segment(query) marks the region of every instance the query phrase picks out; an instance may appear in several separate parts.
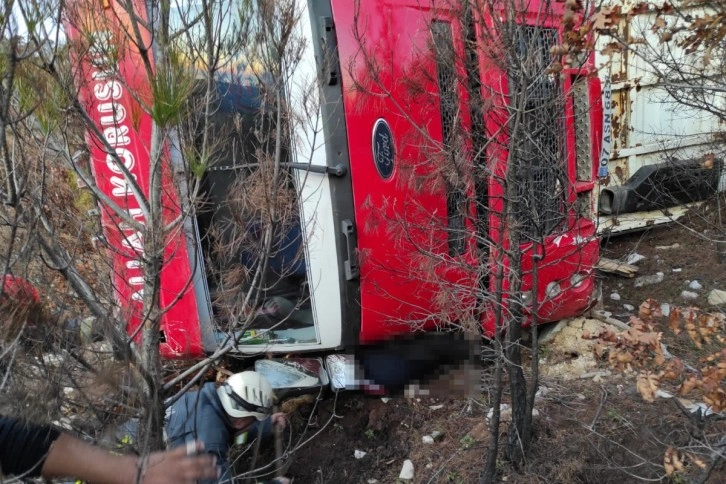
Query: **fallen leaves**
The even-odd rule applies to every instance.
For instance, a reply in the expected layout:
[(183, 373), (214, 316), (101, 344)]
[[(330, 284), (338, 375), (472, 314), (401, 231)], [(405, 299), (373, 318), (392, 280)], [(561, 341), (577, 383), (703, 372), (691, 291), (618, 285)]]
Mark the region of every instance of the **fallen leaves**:
[(678, 472), (680, 473), (684, 471), (685, 467), (681, 458), (678, 451), (672, 447), (668, 447), (664, 455), (664, 468), (668, 476), (672, 476), (674, 473)]
[(673, 447), (669, 446), (666, 450), (664, 454), (663, 466), (667, 475), (670, 477), (676, 474), (685, 474), (687, 466), (692, 464), (704, 470), (707, 467), (705, 462), (698, 457), (690, 453), (681, 452)]
[(582, 337), (588, 339), (597, 339), (594, 350), (597, 357), (602, 358), (606, 355), (611, 366), (618, 370), (628, 372), (647, 366), (652, 359), (664, 364), (665, 360), (661, 346), (662, 333), (653, 331), (652, 326), (645, 323), (637, 317), (631, 317), (631, 326), (628, 330), (618, 333), (610, 329), (604, 330), (597, 334), (593, 335), (583, 333)]
[(648, 402), (654, 402), (656, 397), (656, 393), (659, 388), (660, 378), (659, 376), (650, 371), (648, 371), (639, 373), (636, 384), (636, 388), (644, 400)]
[[(726, 346), (688, 365), (664, 351), (662, 343), (663, 333), (656, 329), (666, 322), (658, 303), (650, 298), (641, 304), (637, 316), (632, 316), (627, 330), (619, 333), (613, 330), (603, 330), (597, 334), (583, 333), (583, 338), (595, 340), (593, 352), (600, 359), (607, 359), (609, 365), (615, 369), (626, 373), (637, 372), (636, 387), (642, 398), (649, 403), (655, 401), (659, 389), (666, 382), (672, 382), (681, 396), (696, 393), (713, 412), (726, 411)], [(671, 309), (666, 325), (676, 337), (685, 332), (696, 349), (701, 349), (717, 343), (722, 345), (726, 343), (726, 317), (720, 313), (709, 313), (695, 307), (676, 307)]]
[(669, 327), (676, 335), (680, 334), (684, 328), (689, 337), (697, 348), (702, 348), (704, 344), (711, 344), (714, 340), (722, 344), (726, 341), (724, 338), (724, 325), (726, 321), (726, 317), (720, 313), (706, 313), (701, 311), (697, 308), (674, 308), (670, 313)]

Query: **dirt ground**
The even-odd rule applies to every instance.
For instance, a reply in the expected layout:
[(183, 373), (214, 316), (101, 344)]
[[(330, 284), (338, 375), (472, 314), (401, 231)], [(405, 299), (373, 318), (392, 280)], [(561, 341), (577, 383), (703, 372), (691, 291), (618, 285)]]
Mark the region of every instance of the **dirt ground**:
[[(618, 374), (589, 352), (552, 343), (543, 346), (542, 396), (536, 404), (534, 447), (524, 468), (515, 470), (503, 459), (498, 462), (499, 482), (524, 483), (568, 483), (692, 482), (704, 472), (695, 465), (689, 454), (710, 465), (714, 449), (703, 448), (702, 441), (716, 442), (726, 434), (726, 417), (699, 418), (682, 411), (674, 399), (658, 398), (653, 403), (644, 402), (637, 390), (634, 376)], [(317, 402), (299, 402), (290, 409), (291, 428), (285, 434), (289, 455), (287, 473), (297, 483), (477, 483), (490, 438), (486, 417), (491, 407), (487, 384), (481, 397), (466, 399), (396, 398), (388, 400), (356, 393), (327, 394)], [(599, 274), (603, 307), (621, 321), (627, 321), (643, 301), (650, 298), (671, 306), (693, 304), (712, 310), (721, 310), (708, 305), (707, 296), (712, 289), (726, 290), (726, 275), (710, 230), (698, 216), (679, 224), (634, 233), (603, 238), (601, 256), (625, 262), (633, 253), (643, 255), (636, 278), (630, 279), (611, 274)], [(675, 356), (698, 359), (705, 350), (698, 350), (684, 338), (673, 337), (663, 326), (664, 341)], [(682, 473), (668, 478), (664, 469), (664, 457), (669, 447), (679, 449), (686, 468)], [(577, 330), (592, 329), (593, 322), (585, 319), (571, 322), (572, 343), (581, 342)], [(722, 459), (705, 483), (726, 483), (726, 465)], [(636, 287), (637, 276), (649, 276), (663, 272), (663, 282)], [(408, 482), (398, 478), (406, 459), (413, 464), (414, 478)], [(256, 460), (258, 465), (271, 461), (276, 450), (267, 447)], [(239, 461), (238, 470), (248, 470), (253, 449), (248, 449)], [(422, 439), (438, 431), (442, 437), (429, 444)], [(684, 290), (696, 293), (696, 298), (687, 301), (681, 296)], [(695, 279), (702, 288), (694, 290), (688, 286)], [(483, 380), (491, 379), (491, 370), (484, 369)], [(559, 370), (577, 368), (577, 372)]]
[[(540, 383), (545, 390), (536, 405), (535, 440), (526, 468), (515, 471), (503, 460), (499, 461), (500, 482), (527, 483), (692, 482), (704, 472), (689, 461), (689, 456), (698, 456), (710, 465), (711, 449), (704, 449), (699, 443), (726, 435), (724, 420), (715, 418), (700, 419), (681, 410), (673, 399), (660, 398), (651, 403), (645, 402), (636, 389), (634, 376), (610, 371), (604, 362), (592, 361), (594, 370), (569, 380), (546, 372)], [(440, 400), (425, 398), (397, 398), (388, 400), (356, 394), (329, 395), (317, 403), (300, 404), (292, 413), (291, 448), (315, 435), (292, 454), (287, 474), (299, 483), (475, 483), (483, 466), (489, 436), (486, 415), (491, 407), (486, 387), (480, 398)], [(713, 244), (693, 236), (703, 230), (676, 226), (605, 238), (602, 245), (602, 256), (623, 261), (634, 252), (646, 257), (638, 263), (639, 276), (663, 272), (663, 282), (635, 288), (635, 280), (609, 274), (599, 274), (603, 290), (603, 306), (621, 321), (626, 321), (648, 297), (673, 305), (694, 304), (708, 307), (706, 296), (712, 288), (726, 289), (726, 276)], [(686, 470), (669, 478), (664, 471), (664, 456), (669, 446), (679, 450)], [(544, 366), (568, 363), (585, 356), (572, 351), (556, 355), (552, 345), (543, 347)], [(664, 340), (674, 353), (695, 352), (693, 346), (664, 336)], [(706, 483), (726, 482), (726, 467), (723, 460), (712, 471)], [(414, 464), (414, 480), (399, 481), (399, 474), (406, 459)], [(435, 431), (441, 432), (444, 438), (425, 444), (421, 439)], [(680, 295), (685, 289), (698, 293), (696, 300), (686, 301)], [(688, 289), (688, 283), (696, 279), (704, 288), (697, 290)], [(260, 456), (260, 463), (272, 455), (270, 450)], [(615, 292), (621, 297), (617, 302), (609, 296)], [(490, 377), (489, 369), (484, 371), (484, 380)], [(635, 310), (625, 309), (625, 303), (634, 306)], [(366, 452), (356, 459), (356, 451)]]
[[(708, 307), (707, 296), (712, 289), (726, 290), (726, 263), (722, 263), (717, 250), (716, 244), (712, 239), (716, 236), (698, 217), (692, 217), (679, 223), (624, 235), (604, 237), (600, 256), (625, 262), (631, 255), (638, 254), (646, 257), (636, 264), (639, 270), (635, 278), (631, 279), (607, 275), (601, 276), (604, 307), (617, 317), (626, 318), (633, 313), (624, 308), (625, 303), (636, 307), (647, 298), (654, 298), (660, 302), (678, 305), (691, 304), (702, 307)], [(663, 273), (663, 282), (655, 284), (636, 287), (637, 277), (655, 275), (659, 272)], [(684, 290), (698, 294), (696, 299), (686, 300), (681, 295)], [(694, 290), (688, 286), (694, 280), (704, 288)], [(612, 293), (620, 294), (620, 300), (616, 301), (611, 298)]]

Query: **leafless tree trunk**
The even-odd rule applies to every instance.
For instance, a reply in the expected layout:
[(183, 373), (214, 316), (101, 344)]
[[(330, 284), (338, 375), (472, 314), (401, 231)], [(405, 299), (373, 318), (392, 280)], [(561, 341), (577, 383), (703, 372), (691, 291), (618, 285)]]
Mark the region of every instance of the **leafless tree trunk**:
[[(43, 353), (72, 354), (59, 368), (40, 368), (49, 387), (62, 396), (59, 387), (78, 390), (91, 378), (108, 391), (103, 402), (84, 392), (84, 404), (105, 426), (112, 418), (140, 417), (139, 452), (163, 447), (164, 408), (199, 381), (210, 368), (235, 347), (264, 301), (264, 293), (286, 274), (270, 275), (269, 261), (280, 249), (279, 232), (296, 221), (298, 199), (286, 158), (293, 124), (307, 121), (305, 113), (295, 113), (285, 96), (306, 39), (300, 39), (296, 29), (301, 13), (298, 1), (262, 2), (207, 0), (188, 2), (174, 0), (99, 2), (94, 0), (54, 1), (19, 0), (4, 2), (2, 15), (0, 51), (0, 194), (4, 203), (0, 216), (3, 274), (22, 275), (45, 289), (40, 291), (43, 305), (65, 308), (52, 316), (55, 324), (85, 325), (90, 314), (113, 344), (123, 363), (110, 362), (98, 346), (66, 347), (64, 328), (48, 332)], [(220, 221), (201, 236), (205, 240), (227, 230), (232, 237), (211, 242), (206, 261), (209, 277), (224, 282), (216, 310), (224, 315), (215, 321), (217, 332), (228, 336), (216, 353), (170, 378), (159, 354), (162, 319), (169, 308), (160, 302), (161, 276), (169, 261), (168, 238), (181, 231), (193, 239), (191, 251), (198, 250), (194, 219), (205, 210), (202, 187), (210, 168), (231, 166), (231, 172), (246, 171), (236, 185), (242, 189), (221, 201), (235, 217)], [(144, 191), (116, 153), (79, 92), (78, 62), (94, 57), (115, 62), (131, 50), (140, 55), (141, 89), (131, 92), (141, 110), (152, 119), (148, 158), (148, 191)], [(103, 257), (115, 254), (98, 228), (98, 219), (85, 213), (93, 208), (111, 215), (119, 232), (130, 227), (139, 240), (126, 240), (144, 273), (139, 346), (126, 331), (127, 316), (114, 299), (113, 265)], [(133, 217), (96, 186), (87, 155), (87, 144), (99, 146), (112, 157), (143, 217)], [(15, 318), (22, 337), (2, 343), (2, 363), (22, 362), (3, 371), (9, 386), (8, 398), (30, 389), (19, 376), (32, 371), (32, 355), (22, 345), (35, 330), (21, 317)], [(261, 105), (250, 124), (238, 113), (220, 114), (227, 87), (245, 81), (259, 86)], [(94, 44), (92, 31), (113, 30), (118, 36), (113, 45)], [(170, 220), (168, 216), (170, 185), (177, 193), (182, 214)], [(54, 396), (49, 417), (66, 419), (70, 410)], [(249, 227), (254, 218), (261, 221), (261, 245), (249, 239)], [(254, 253), (258, 264), (243, 268), (238, 259), (242, 249)], [(110, 64), (105, 72), (128, 89), (132, 83)], [(233, 267), (214, 267), (214, 257), (233, 260)], [(64, 29), (71, 26), (81, 31), (78, 37), (69, 40)], [(141, 113), (127, 113), (135, 130)], [(254, 143), (242, 148), (240, 140), (255, 138)], [(4, 296), (5, 279), (0, 279), (0, 296)], [(47, 413), (40, 406), (34, 416)]]
[[(405, 80), (409, 98), (401, 94), (402, 87), (388, 85), (389, 67), (376, 56), (373, 40), (366, 36), (366, 18), (357, 12), (353, 33), (361, 52), (348, 70), (358, 92), (389, 101), (396, 114), (412, 125), (412, 139), (401, 142), (418, 146), (438, 168), (427, 173), (425, 160), (404, 160), (412, 189), (427, 193), (433, 185), (461, 195), (448, 198), (450, 240), (464, 237), (466, 221), (475, 227), (486, 220), (484, 232), (475, 233), (480, 255), (479, 266), (475, 268), (457, 260), (445, 261), (435, 248), (421, 244), (414, 246), (421, 269), (410, 277), (426, 284), (436, 281), (446, 303), (431, 319), (462, 324), (451, 317), (472, 300), (493, 318), (495, 331), (490, 352), (495, 358), (494, 381), (489, 447), (482, 483), (495, 480), (499, 445), (500, 405), (505, 394), (504, 374), (508, 375), (508, 395), (513, 409), (505, 455), (516, 466), (523, 466), (533, 435), (532, 415), (538, 382), (537, 343), (531, 347), (534, 360), (525, 372), (523, 356), (524, 326), (537, 318), (527, 315), (539, 311), (537, 261), (541, 258), (545, 237), (563, 223), (563, 213), (567, 213), (568, 186), (563, 141), (565, 93), (559, 74), (565, 61), (562, 56), (583, 45), (583, 39), (562, 48), (556, 28), (537, 24), (553, 14), (549, 2), (542, 2), (538, 11), (529, 13), (540, 20), (525, 25), (522, 20), (528, 5), (518, 1), (440, 1), (434, 2), (434, 10), (442, 12), (429, 26), (433, 40), (420, 52), (414, 49), (413, 56), (421, 70)], [(409, 105), (439, 104), (444, 125), (440, 137), (411, 113)], [(470, 280), (485, 280), (487, 284), (464, 287), (430, 274), (448, 263), (472, 276)], [(403, 217), (395, 220), (381, 220), (408, 242), (414, 240), (417, 227)], [(465, 37), (463, 52), (445, 40), (450, 33), (444, 25), (451, 20)], [(494, 201), (482, 186), (481, 178), (503, 190)], [(531, 280), (533, 300), (522, 300), (524, 278)], [(458, 100), (459, 89), (468, 92), (467, 104)], [(490, 78), (508, 82), (506, 90), (495, 82), (481, 82)], [(453, 308), (452, 295), (462, 296), (458, 310)], [(457, 233), (451, 224), (457, 216), (463, 217)], [(524, 257), (531, 258), (530, 269), (524, 270)], [(486, 115), (491, 121), (485, 126), (478, 117)], [(428, 208), (416, 205), (416, 209), (425, 213)], [(453, 130), (444, 124), (453, 119)], [(427, 72), (432, 62), (437, 70)], [(581, 16), (581, 6), (573, 6)], [(451, 74), (444, 66), (454, 66)], [(504, 152), (506, 160), (496, 160)], [(408, 321), (418, 326), (422, 320)], [(432, 99), (424, 99), (427, 91)]]

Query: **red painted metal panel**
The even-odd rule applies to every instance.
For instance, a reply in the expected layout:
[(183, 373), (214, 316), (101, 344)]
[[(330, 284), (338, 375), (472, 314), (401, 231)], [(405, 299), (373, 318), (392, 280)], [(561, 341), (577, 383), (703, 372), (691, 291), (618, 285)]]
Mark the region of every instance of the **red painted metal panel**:
[[(92, 170), (98, 188), (123, 211), (142, 224), (146, 222), (140, 202), (132, 192), (121, 170), (100, 140), (105, 139), (137, 181), (142, 193), (148, 196), (152, 120), (142, 104), (151, 102), (149, 82), (138, 48), (128, 39), (132, 38), (128, 13), (116, 2), (105, 2), (107, 9), (98, 0), (77, 0), (70, 3), (65, 25), (79, 67), (75, 79), (81, 101), (96, 129), (86, 131)], [(159, 349), (164, 358), (199, 357), (203, 352), (196, 301), (191, 282), (191, 270), (185, 235), (180, 227), (167, 237), (159, 295), (161, 306), (165, 311), (161, 325), (165, 340)], [(113, 267), (112, 281), (122, 317), (127, 320), (127, 331), (137, 343), (141, 341), (142, 306), (144, 274), (139, 262), (143, 255), (143, 233), (124, 223), (118, 215), (101, 203), (101, 216), (104, 235), (109, 245), (108, 255)], [(181, 214), (177, 191), (165, 162), (163, 185), (163, 219), (169, 223)], [(136, 0), (136, 14), (144, 18), (144, 0)], [(151, 35), (142, 30), (143, 45), (151, 47)]]
[[(447, 304), (452, 297), (462, 316), (474, 307), (473, 292), (477, 274), (471, 239), (466, 254), (458, 259), (448, 256), (446, 191), (438, 171), (440, 164), (441, 119), (436, 72), (430, 49), (432, 20), (450, 21), (457, 51), (461, 54), (461, 32), (457, 19), (440, 7), (447, 2), (397, 0), (361, 2), (359, 9), (346, 0), (332, 0), (338, 45), (343, 73), (343, 85), (361, 263), (362, 341), (372, 340), (397, 331), (410, 331), (410, 326), (390, 324), (403, 321), (433, 324), (433, 319), (450, 319), (457, 314), (447, 313)], [(538, 264), (539, 322), (577, 315), (591, 304), (598, 247), (592, 220), (578, 218), (571, 208), (566, 215), (566, 226), (546, 238), (540, 250), (545, 256)], [(485, 120), (488, 133), (498, 133), (488, 148), (489, 168), (493, 174), (489, 187), (489, 235), (494, 245), (502, 238), (503, 185), (495, 180), (505, 175), (507, 155), (507, 74), (486, 58), (491, 53), (480, 32), (479, 69), (489, 107)], [(372, 128), (381, 117), (388, 120), (395, 140), (396, 166), (391, 177), (384, 180), (376, 170), (370, 143)], [(563, 6), (547, 2), (552, 8), (544, 14), (539, 3), (532, 2), (519, 20), (530, 25), (558, 29)], [(567, 155), (568, 202), (575, 202), (574, 132), (571, 112), (564, 142)], [(523, 292), (532, 289), (532, 248), (523, 247)], [(506, 257), (492, 249), (489, 288), (494, 289), (497, 264), (505, 264), (504, 291), (508, 291)], [(460, 124), (465, 131), (470, 126), (464, 88), (458, 97), (462, 104)], [(544, 294), (549, 282), (557, 282), (563, 291), (552, 298)], [(493, 311), (482, 318), (486, 333), (493, 335)], [(490, 27), (492, 19), (484, 8), (475, 10)], [(577, 287), (569, 287), (573, 274), (583, 275)], [(592, 133), (597, 132), (597, 110), (593, 110)]]
[[(441, 118), (438, 99), (426, 92), (436, 92), (436, 67), (429, 50), (431, 36), (428, 24), (432, 18), (426, 2), (403, 2), (373, 1), (361, 2), (359, 11), (348, 0), (333, 0), (332, 5), (338, 38), (338, 50), (341, 61), (346, 124), (348, 131), (353, 189), (356, 214), (361, 271), (361, 341), (366, 342), (393, 333), (411, 331), (412, 327), (431, 327), (436, 321), (431, 317), (447, 311), (448, 301), (441, 300), (441, 283), (452, 287), (453, 298), (456, 285), (469, 286), (473, 281), (448, 256), (446, 194), (440, 187), (441, 147)], [(395, 146), (395, 165), (391, 177), (385, 180), (376, 169), (371, 142), (373, 128), (380, 118), (390, 124)], [(363, 84), (364, 91), (354, 89), (356, 83)], [(452, 309), (462, 305), (457, 300)]]
[[(559, 230), (544, 239), (544, 243), (537, 248), (538, 256), (543, 258), (537, 263), (537, 280), (536, 296), (538, 300), (537, 322), (542, 323), (579, 315), (593, 304), (592, 297), (595, 281), (594, 267), (599, 256), (599, 242), (595, 234), (595, 225), (592, 219), (578, 217), (574, 209), (577, 191), (592, 191), (594, 183), (578, 184), (575, 163), (575, 147), (572, 102), (565, 106), (565, 154), (567, 175), (570, 186), (567, 197), (569, 205), (566, 230)], [(480, 61), (483, 84), (501, 95), (491, 98), (491, 108), (486, 115), (487, 130), (491, 133), (498, 133), (497, 142), (490, 145), (488, 154), (494, 175), (489, 189), (491, 214), (490, 219), (491, 236), (493, 244), (498, 244), (502, 237), (502, 215), (505, 193), (503, 185), (494, 180), (505, 178), (508, 154), (507, 111), (505, 101), (508, 94), (506, 74), (486, 59), (487, 47), (482, 34), (479, 30), (482, 54)], [(519, 22), (529, 25), (557, 29), (561, 38), (563, 30), (561, 22), (564, 5), (547, 2), (547, 11), (541, 8), (545, 2), (530, 2), (527, 6), (528, 12), (520, 16)], [(591, 119), (592, 159), (593, 175), (596, 169), (602, 120), (601, 108), (597, 97), (593, 97), (597, 79), (590, 81), (590, 97), (593, 108), (590, 113)], [(522, 247), (522, 276), (521, 289), (523, 293), (531, 292), (533, 287), (534, 248), (531, 243)], [(504, 254), (493, 251), (491, 259), (490, 288), (495, 289), (497, 264), (503, 264), (505, 269), (504, 279), (502, 288), (505, 294), (502, 305), (506, 314), (509, 287), (507, 276), (509, 262)], [(591, 55), (581, 70), (564, 70), (563, 94), (567, 100), (571, 86), (568, 76), (576, 74), (587, 76), (592, 74), (594, 59)], [(495, 312), (492, 303), (491, 310), (483, 314), (482, 321), (485, 335), (493, 336), (495, 332)], [(562, 290), (554, 295), (546, 294), (549, 283), (557, 283)], [(483, 23), (493, 29), (493, 22), (486, 12), (486, 8), (482, 8)], [(582, 278), (574, 288), (571, 284), (572, 278), (576, 273)], [(525, 314), (531, 319), (531, 310), (525, 309)], [(507, 244), (505, 240), (502, 247), (506, 252)]]

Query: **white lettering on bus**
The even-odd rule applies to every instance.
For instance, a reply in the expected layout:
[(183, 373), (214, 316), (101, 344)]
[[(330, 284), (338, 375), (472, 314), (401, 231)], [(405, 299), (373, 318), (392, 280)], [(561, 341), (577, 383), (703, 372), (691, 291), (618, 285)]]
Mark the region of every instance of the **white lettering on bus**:
[(110, 153), (106, 155), (106, 161), (107, 167), (115, 173), (121, 174), (124, 171), (118, 166), (117, 159), (120, 159), (127, 170), (132, 170), (135, 164), (135, 160), (133, 154), (128, 150), (124, 148), (117, 148), (115, 151), (115, 155)]
[(100, 103), (97, 108), (100, 113), (111, 113), (111, 116), (100, 116), (100, 124), (103, 126), (116, 125), (124, 122), (126, 118), (126, 111), (123, 105), (113, 102)]
[(119, 146), (125, 146), (131, 143), (130, 137), (128, 136), (129, 130), (127, 126), (116, 126), (114, 127), (106, 128), (103, 132), (106, 139), (109, 144), (114, 147)]
[(109, 80), (104, 83), (100, 84), (96, 84), (94, 87), (94, 95), (97, 100), (102, 101), (106, 101), (110, 99), (116, 100), (120, 99), (123, 94), (123, 89), (122, 84), (115, 80)]
[(126, 235), (122, 243), (123, 246), (134, 250), (138, 252), (143, 252), (143, 235), (140, 231), (136, 231)]
[[(95, 83), (91, 89), (99, 116), (100, 127), (103, 131), (103, 135), (108, 145), (113, 151), (106, 154), (105, 160), (95, 159), (100, 163), (104, 162), (110, 171), (120, 176), (113, 175), (108, 177), (111, 187), (110, 197), (120, 200), (122, 206), (134, 202), (128, 176), (136, 180), (136, 175), (132, 171), (136, 162), (133, 152), (125, 147), (134, 146), (133, 139), (136, 135), (125, 122), (127, 118), (127, 110), (121, 103), (126, 96), (123, 84), (116, 78), (117, 69), (108, 53), (114, 44), (113, 34), (108, 31), (94, 32), (89, 51), (91, 55), (91, 81)], [(121, 233), (121, 246), (131, 250), (131, 254), (126, 255), (124, 264), (126, 269), (126, 283), (133, 289), (130, 296), (132, 301), (143, 301), (144, 274), (141, 261), (144, 255), (144, 232), (124, 222), (120, 222), (118, 227)], [(145, 221), (141, 209), (137, 207), (126, 207), (127, 215), (143, 225)], [(125, 175), (120, 163), (128, 170)]]
[[(133, 193), (129, 182), (127, 178), (123, 176), (116, 176), (114, 175), (109, 178), (112, 188), (111, 195), (114, 197), (125, 197)], [(132, 178), (136, 179), (136, 175), (132, 174)]]
[(143, 276), (135, 276), (137, 277), (133, 277), (129, 278), (129, 284), (132, 285), (137, 285), (135, 286), (142, 285), (142, 287), (144, 283), (144, 279)]

